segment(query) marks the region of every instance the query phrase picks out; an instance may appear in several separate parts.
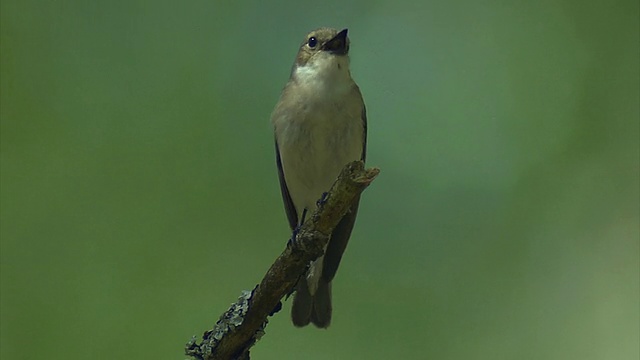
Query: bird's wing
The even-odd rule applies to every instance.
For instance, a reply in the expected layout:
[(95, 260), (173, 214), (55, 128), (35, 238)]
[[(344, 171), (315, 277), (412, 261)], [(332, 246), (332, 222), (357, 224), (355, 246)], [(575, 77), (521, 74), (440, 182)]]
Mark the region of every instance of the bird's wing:
[[(335, 275), (346, 247), (354, 225), (358, 209), (360, 197), (358, 197), (334, 230), (332, 234), (325, 253), (323, 265), (322, 278), (325, 282), (330, 282)], [(367, 130), (367, 124), (366, 109), (363, 104), (361, 117), (363, 130), (363, 146), (361, 160), (365, 162), (366, 156)]]
[(280, 154), (278, 146), (277, 140), (275, 141), (276, 155), (277, 167), (280, 186), (286, 213), (291, 229), (294, 230), (298, 225), (298, 216), (287, 186), (286, 182)]
[(363, 103), (361, 119), (362, 117), (363, 135), (363, 147), (362, 152), (361, 159), (364, 163), (366, 160), (367, 138), (367, 123), (366, 108)]

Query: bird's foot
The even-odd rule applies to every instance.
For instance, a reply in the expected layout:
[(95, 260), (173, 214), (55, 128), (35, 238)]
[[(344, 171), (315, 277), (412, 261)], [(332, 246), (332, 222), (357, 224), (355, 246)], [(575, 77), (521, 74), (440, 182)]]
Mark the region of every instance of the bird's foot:
[(298, 225), (293, 231), (291, 237), (288, 241), (287, 243), (287, 247), (295, 247), (298, 245), (297, 240), (297, 236), (300, 231), (301, 227), (301, 225)]
[(327, 202), (328, 196), (328, 192), (323, 192), (320, 198), (316, 203), (317, 207), (321, 207), (322, 206)]

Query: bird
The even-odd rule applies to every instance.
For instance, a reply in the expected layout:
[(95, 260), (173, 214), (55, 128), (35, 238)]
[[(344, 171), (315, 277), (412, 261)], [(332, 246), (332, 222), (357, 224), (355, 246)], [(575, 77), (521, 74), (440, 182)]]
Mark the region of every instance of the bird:
[[(276, 161), (282, 198), (290, 228), (295, 232), (317, 207), (317, 201), (328, 191), (345, 165), (353, 161), (366, 161), (367, 121), (365, 104), (359, 88), (352, 78), (350, 70), (348, 29), (319, 28), (310, 32), (301, 43), (288, 80), (271, 115), (271, 122), (274, 128)], [(312, 323), (319, 328), (326, 328), (330, 325), (332, 317), (331, 283), (335, 276), (355, 223), (360, 199), (358, 197), (333, 231), (323, 255), (311, 263), (305, 273), (296, 284), (291, 313), (292, 323), (298, 328)]]

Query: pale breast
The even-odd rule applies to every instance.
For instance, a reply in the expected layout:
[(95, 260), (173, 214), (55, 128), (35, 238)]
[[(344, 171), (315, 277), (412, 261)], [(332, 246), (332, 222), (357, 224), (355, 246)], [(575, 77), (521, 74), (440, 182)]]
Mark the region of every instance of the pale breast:
[(360, 159), (363, 151), (364, 133), (362, 114), (362, 103), (358, 94), (358, 98), (354, 99), (347, 96), (337, 101), (309, 102), (299, 104), (298, 111), (283, 113), (273, 120), (281, 156), (285, 180), (299, 217), (305, 208), (312, 211), (323, 192), (328, 191), (343, 167), (349, 162)]

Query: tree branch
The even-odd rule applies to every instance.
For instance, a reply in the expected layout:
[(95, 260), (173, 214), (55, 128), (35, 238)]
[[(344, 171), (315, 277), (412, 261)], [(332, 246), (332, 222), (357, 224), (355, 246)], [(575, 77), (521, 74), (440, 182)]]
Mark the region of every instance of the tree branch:
[(263, 334), (268, 321), (267, 318), (280, 310), (282, 306), (281, 299), (285, 296), (291, 294), (300, 276), (304, 274), (309, 263), (322, 255), (332, 232), (354, 201), (375, 178), (379, 173), (379, 169), (375, 168), (365, 170), (363, 162), (357, 161), (346, 165), (328, 193), (318, 203), (318, 208), (310, 218), (303, 224), (294, 240), (290, 240), (286, 248), (275, 261), (265, 275), (260, 284), (251, 291), (244, 291), (238, 299), (220, 318), (213, 329), (205, 332), (199, 345), (194, 337), (188, 342), (185, 349), (186, 354), (198, 360), (241, 359), (249, 359), (249, 350)]

